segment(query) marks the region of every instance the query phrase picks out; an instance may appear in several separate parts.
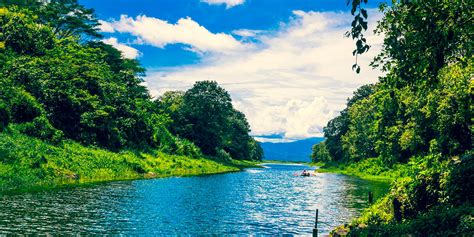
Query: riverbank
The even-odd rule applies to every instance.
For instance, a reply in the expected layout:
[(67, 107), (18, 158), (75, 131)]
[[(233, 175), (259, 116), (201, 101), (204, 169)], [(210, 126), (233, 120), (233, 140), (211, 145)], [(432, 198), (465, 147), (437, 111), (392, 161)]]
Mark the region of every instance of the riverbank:
[[(473, 165), (469, 154), (463, 157), (453, 157), (449, 159), (444, 159), (440, 156), (412, 157), (407, 163), (394, 165), (390, 168), (383, 166), (379, 159), (373, 158), (350, 164), (322, 163), (317, 164), (323, 167), (316, 172), (339, 173), (359, 177), (363, 179), (390, 182), (391, 189), (388, 193), (366, 209), (361, 212), (359, 217), (344, 225), (339, 226), (332, 231), (330, 236), (339, 236), (354, 235), (359, 236), (412, 235), (418, 236), (423, 235), (438, 235), (443, 236), (455, 233), (468, 236), (474, 233), (472, 223), (472, 213), (474, 213), (470, 184), (472, 179), (470, 175)], [(465, 184), (465, 188), (459, 184)]]
[(330, 162), (324, 163), (326, 162), (311, 163), (312, 166), (316, 166), (320, 167), (315, 172), (322, 173), (336, 173), (359, 177), (359, 178), (373, 181), (392, 182), (396, 180), (397, 178), (406, 177), (411, 174), (409, 164), (397, 164), (390, 168), (383, 165), (382, 160), (375, 158), (369, 158), (356, 163), (351, 163), (347, 164), (343, 163)]
[(149, 178), (158, 178), (174, 176), (188, 176), (220, 173), (238, 171), (244, 168), (257, 166), (257, 162), (232, 160), (228, 161), (218, 161), (205, 158), (193, 158), (182, 156), (166, 154), (155, 150), (139, 151), (126, 151), (114, 152), (98, 148), (86, 147), (71, 141), (67, 141), (54, 145), (13, 131), (0, 133), (0, 192), (23, 191), (42, 189), (109, 181)]
[[(200, 177), (153, 179), (96, 184), (48, 191), (23, 193), (16, 195), (2, 195), (0, 199), (0, 234), (22, 234), (49, 233), (53, 235), (84, 233), (92, 235), (112, 234), (117, 235), (189, 235), (193, 236), (210, 235), (222, 236), (233, 235), (261, 235), (265, 236), (282, 235), (310, 235), (314, 224), (314, 203), (320, 204), (319, 232), (323, 237), (335, 226), (350, 220), (367, 204), (359, 205), (366, 197), (367, 184), (371, 190), (377, 190), (378, 184), (343, 175), (323, 175), (311, 178), (293, 177), (293, 174), (309, 167), (300, 165), (266, 164), (266, 169), (250, 169), (246, 172), (231, 172), (223, 174)], [(312, 189), (320, 184), (324, 184), (324, 188)], [(346, 208), (347, 204), (353, 208)]]

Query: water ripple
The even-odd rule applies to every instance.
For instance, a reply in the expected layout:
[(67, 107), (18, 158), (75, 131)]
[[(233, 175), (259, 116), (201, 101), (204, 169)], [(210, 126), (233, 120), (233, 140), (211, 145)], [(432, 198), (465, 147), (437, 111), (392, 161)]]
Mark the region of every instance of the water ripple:
[(314, 211), (320, 209), (319, 233), (328, 233), (330, 229), (353, 218), (363, 208), (367, 206), (366, 199), (368, 190), (373, 190), (375, 198), (387, 190), (387, 186), (379, 183), (372, 183), (346, 176), (333, 174), (320, 174), (310, 177), (293, 176), (293, 174), (309, 167), (303, 166), (267, 164), (265, 169), (249, 169), (244, 172), (195, 177), (114, 182), (86, 187), (81, 187), (40, 192), (0, 196), (0, 234), (33, 234), (37, 233), (50, 234), (129, 234), (168, 235), (172, 234), (195, 235), (225, 234), (236, 235), (246, 234), (265, 235), (307, 235), (311, 233), (314, 222)]

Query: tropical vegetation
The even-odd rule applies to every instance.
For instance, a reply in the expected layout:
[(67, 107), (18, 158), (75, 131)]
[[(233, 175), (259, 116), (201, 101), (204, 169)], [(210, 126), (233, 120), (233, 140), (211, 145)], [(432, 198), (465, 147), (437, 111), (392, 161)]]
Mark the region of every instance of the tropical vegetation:
[[(361, 217), (350, 224), (339, 228), (334, 234), (342, 233), (352, 236), (368, 236), (412, 234), (423, 236), (472, 235), (474, 231), (474, 196), (473, 187), (474, 161), (472, 148), (474, 83), (473, 44), (474, 40), (473, 15), (473, 5), (466, 1), (444, 1), (424, 0), (420, 1), (394, 1), (380, 5), (380, 11), (384, 14), (375, 31), (384, 37), (381, 53), (372, 61), (372, 66), (381, 69), (385, 74), (377, 83), (360, 87), (347, 102), (347, 107), (324, 128), (325, 141), (314, 146), (312, 156), (313, 162), (326, 162), (326, 169), (350, 170), (351, 174), (386, 177), (394, 181), (388, 194), (363, 213)], [(368, 43), (361, 33), (366, 27), (367, 11), (359, 7), (363, 1), (351, 1), (355, 3), (353, 28), (348, 34), (358, 41), (354, 55), (366, 52)], [(355, 64), (356, 72), (361, 68)]]
[(75, 0), (56, 0), (46, 4), (39, 1), (5, 1), (0, 8), (0, 184), (12, 188), (65, 177), (83, 177), (89, 179), (98, 179), (105, 173), (107, 177), (124, 178), (142, 176), (148, 172), (172, 174), (191, 174), (217, 172), (233, 169), (234, 160), (261, 160), (263, 155), (260, 145), (249, 135), (250, 129), (245, 116), (232, 106), (230, 95), (214, 81), (198, 82), (186, 92), (169, 92), (156, 99), (152, 98), (143, 81), (145, 71), (137, 60), (124, 58), (120, 51), (100, 41), (101, 36), (97, 28), (99, 24), (93, 10), (85, 8)]

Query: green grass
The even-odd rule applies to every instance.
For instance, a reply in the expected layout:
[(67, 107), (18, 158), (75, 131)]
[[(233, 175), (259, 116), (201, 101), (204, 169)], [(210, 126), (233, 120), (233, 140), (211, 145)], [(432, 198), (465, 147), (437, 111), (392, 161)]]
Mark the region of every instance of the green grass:
[(398, 178), (407, 176), (411, 174), (410, 164), (397, 164), (390, 168), (383, 165), (381, 160), (377, 158), (369, 158), (356, 163), (344, 164), (346, 163), (326, 163), (320, 162), (316, 163), (312, 163), (312, 165), (321, 167), (316, 172), (325, 173), (338, 173), (358, 177), (363, 179), (377, 181), (390, 182), (394, 181)]
[[(471, 191), (469, 184), (473, 166), (469, 162), (469, 153), (464, 158), (456, 157), (447, 158), (440, 155), (432, 155), (413, 157), (405, 164), (396, 164), (389, 168), (383, 165), (380, 159), (373, 158), (350, 164), (339, 164), (335, 163), (319, 164), (323, 167), (317, 172), (330, 172), (357, 176), (364, 179), (377, 180), (391, 182), (391, 187), (388, 193), (362, 212), (360, 216), (348, 224), (342, 225), (333, 230), (331, 236), (420, 236), (472, 236), (474, 232), (474, 208), (471, 201), (467, 201)], [(398, 210), (400, 221), (395, 216), (395, 210)], [(397, 200), (397, 207), (393, 204)]]
[(467, 203), (458, 206), (448, 205), (437, 205), (432, 208), (417, 215), (416, 217), (398, 222), (394, 220), (393, 208), (390, 195), (386, 195), (364, 211), (359, 218), (354, 219), (351, 223), (339, 226), (331, 232), (331, 236), (345, 236), (344, 234), (350, 233), (350, 236), (473, 236), (474, 232), (474, 226), (473, 221), (474, 209), (471, 203)]
[(75, 184), (83, 184), (106, 181), (175, 176), (186, 176), (238, 171), (243, 168), (256, 166), (256, 162), (244, 161), (233, 161), (221, 162), (203, 158), (191, 158), (184, 156), (171, 155), (156, 151), (141, 152), (137, 151), (129, 151), (113, 152), (99, 148), (85, 147), (75, 142), (67, 141), (56, 145), (50, 144), (38, 139), (23, 135), (11, 129), (0, 134), (0, 192), (16, 190), (28, 190), (40, 188), (47, 188)]

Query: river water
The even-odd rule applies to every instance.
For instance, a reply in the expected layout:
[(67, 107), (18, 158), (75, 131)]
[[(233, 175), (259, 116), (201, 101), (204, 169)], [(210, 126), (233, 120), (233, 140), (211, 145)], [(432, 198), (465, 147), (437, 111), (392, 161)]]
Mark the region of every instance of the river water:
[(319, 174), (309, 177), (296, 176), (302, 170), (312, 168), (301, 165), (266, 164), (264, 169), (248, 169), (242, 172), (193, 177), (171, 178), (111, 182), (86, 186), (28, 193), (0, 195), (0, 234), (16, 233), (27, 234), (33, 233), (70, 234), (84, 233), (91, 234), (188, 235), (273, 235), (277, 234), (300, 235), (311, 235), (314, 224), (315, 209), (319, 209), (319, 233), (326, 234), (334, 227), (350, 220), (367, 206), (367, 194), (370, 189), (374, 194), (375, 198), (379, 197), (388, 189), (387, 184), (366, 181), (352, 177), (336, 174)]

